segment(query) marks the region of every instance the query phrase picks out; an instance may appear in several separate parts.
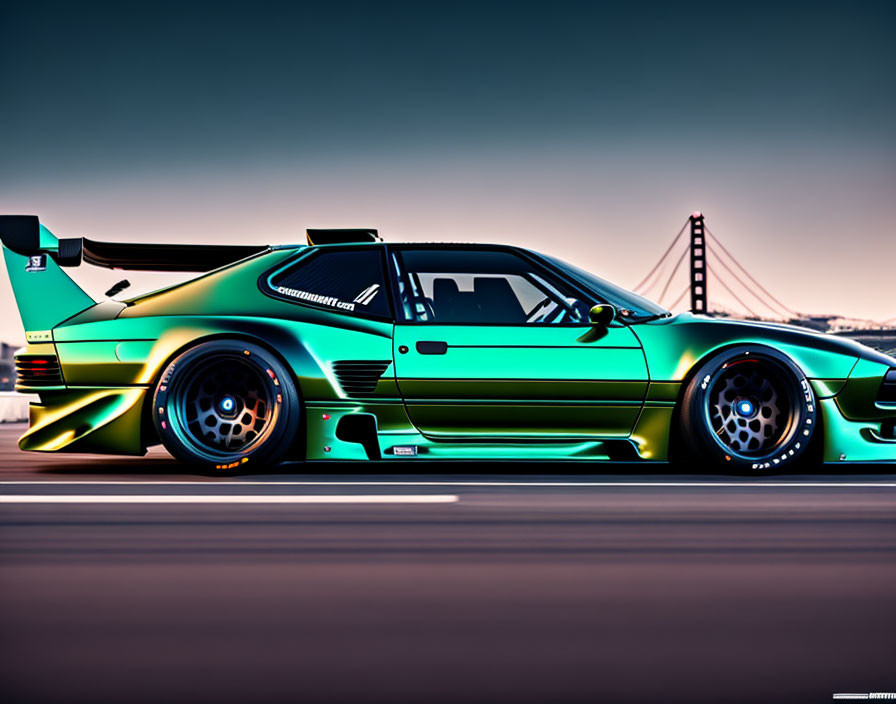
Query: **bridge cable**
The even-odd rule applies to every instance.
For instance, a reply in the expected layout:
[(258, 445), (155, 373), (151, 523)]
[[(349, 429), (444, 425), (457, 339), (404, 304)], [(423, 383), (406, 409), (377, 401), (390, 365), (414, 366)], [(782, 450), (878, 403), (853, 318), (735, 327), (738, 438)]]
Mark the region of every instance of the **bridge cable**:
[(797, 313), (782, 303), (758, 282), (737, 260), (708, 228), (704, 227), (705, 231), (720, 248), (754, 284), (768, 296), (768, 297), (789, 314), (794, 317), (799, 317)]
[(685, 287), (685, 288), (675, 301), (669, 306), (670, 310), (674, 309), (681, 301), (690, 290), (690, 285)]
[(665, 296), (672, 281), (674, 277), (685, 258), (688, 254), (691, 248), (686, 248), (678, 260), (669, 277), (658, 300), (661, 302)]
[[(727, 292), (751, 315), (755, 318), (759, 318), (761, 317), (757, 314), (734, 293), (728, 286), (721, 277), (716, 277), (715, 280), (718, 281)], [(711, 271), (710, 267), (706, 268)]]
[[(665, 274), (671, 265), (672, 259), (667, 257), (657, 276), (645, 287), (637, 291), (638, 295), (645, 296), (653, 289), (665, 279)], [(685, 244), (684, 249), (686, 254), (689, 249), (689, 245)]]
[(636, 291), (644, 286), (647, 282), (659, 268), (687, 228), (689, 221), (688, 219), (684, 224), (667, 249), (655, 265), (647, 275), (633, 290)]
[(725, 262), (722, 258), (713, 253), (716, 261), (747, 291), (761, 304), (768, 309), (775, 315), (780, 315), (784, 318), (788, 317), (787, 311), (783, 314), (767, 301), (762, 298), (743, 281)]

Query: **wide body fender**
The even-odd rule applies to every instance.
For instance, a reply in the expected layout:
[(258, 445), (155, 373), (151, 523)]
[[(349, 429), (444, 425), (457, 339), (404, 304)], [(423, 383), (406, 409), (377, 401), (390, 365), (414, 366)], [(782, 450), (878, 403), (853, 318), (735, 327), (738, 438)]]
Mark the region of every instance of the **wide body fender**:
[[(810, 382), (821, 410), (823, 458), (826, 462), (859, 461), (896, 461), (896, 443), (881, 436), (881, 424), (896, 418), (896, 408), (875, 404), (875, 393), (891, 364), (889, 358), (854, 341), (790, 326), (719, 319), (683, 314), (679, 316), (632, 327), (642, 342), (650, 376), (650, 385), (646, 405), (632, 438), (643, 456), (646, 449), (653, 459), (667, 459), (671, 435), (676, 431), (674, 405), (680, 401), (684, 386), (701, 362), (728, 349), (744, 347), (773, 349), (788, 356), (802, 371)], [(666, 402), (652, 401), (651, 394), (656, 399), (664, 397)]]
[(61, 450), (142, 454), (156, 439), (146, 412), (155, 386), (164, 370), (181, 352), (203, 342), (221, 338), (242, 339), (264, 346), (280, 357), (292, 372), (305, 404), (344, 402), (346, 397), (332, 368), (334, 350), (340, 359), (375, 359), (390, 363), (367, 400), (402, 407), (392, 365), (391, 324), (346, 319), (346, 326), (285, 319), (269, 319), (246, 316), (160, 316), (93, 321), (57, 329), (53, 346), (59, 359), (66, 386), (38, 389), (41, 401), (31, 409), (31, 427), (19, 442), (24, 450), (51, 451)]

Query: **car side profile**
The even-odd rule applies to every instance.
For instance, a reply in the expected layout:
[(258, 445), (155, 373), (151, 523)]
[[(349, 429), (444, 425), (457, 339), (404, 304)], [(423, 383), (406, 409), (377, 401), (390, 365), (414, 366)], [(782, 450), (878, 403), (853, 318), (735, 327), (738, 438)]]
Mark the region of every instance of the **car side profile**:
[[(896, 360), (852, 341), (794, 327), (671, 313), (651, 302), (557, 258), (505, 245), (386, 243), (372, 230), (308, 230), (308, 243), (287, 246), (149, 245), (104, 243), (82, 238), (58, 239), (34, 216), (1, 216), (0, 238), (28, 343), (16, 356), (17, 390), (39, 395), (19, 447), (26, 451), (141, 454), (160, 442), (178, 459), (210, 472), (250, 471), (283, 460), (640, 460), (657, 462), (693, 458), (737, 472), (769, 472), (800, 463), (896, 461)], [(84, 263), (115, 268), (194, 272), (197, 276), (178, 285), (125, 300), (93, 300), (65, 271)]]

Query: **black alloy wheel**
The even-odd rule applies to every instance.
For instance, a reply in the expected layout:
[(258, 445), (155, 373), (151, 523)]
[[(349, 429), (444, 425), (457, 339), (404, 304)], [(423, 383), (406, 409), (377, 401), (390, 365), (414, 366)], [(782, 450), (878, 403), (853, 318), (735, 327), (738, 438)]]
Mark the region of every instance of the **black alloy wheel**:
[(297, 433), (300, 412), (298, 394), (287, 370), (273, 354), (260, 346), (236, 340), (214, 340), (192, 347), (172, 361), (163, 373), (156, 388), (153, 403), (153, 419), (160, 438), (171, 454), (182, 461), (219, 473), (277, 463), (289, 447)]
[(807, 458), (817, 425), (817, 406), (812, 388), (805, 376), (792, 360), (775, 350), (757, 347), (730, 349), (702, 364), (694, 374), (684, 393), (681, 410), (682, 439), (691, 460), (726, 466), (738, 471), (758, 472), (773, 471), (793, 466)]

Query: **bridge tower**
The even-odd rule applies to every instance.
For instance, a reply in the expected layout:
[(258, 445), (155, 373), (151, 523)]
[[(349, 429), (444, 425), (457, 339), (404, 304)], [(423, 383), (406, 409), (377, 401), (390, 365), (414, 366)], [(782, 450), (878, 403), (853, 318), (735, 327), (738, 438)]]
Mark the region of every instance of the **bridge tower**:
[(694, 213), (689, 217), (690, 231), (690, 279), (691, 313), (707, 314), (707, 271), (705, 255), (704, 215), (699, 211)]

